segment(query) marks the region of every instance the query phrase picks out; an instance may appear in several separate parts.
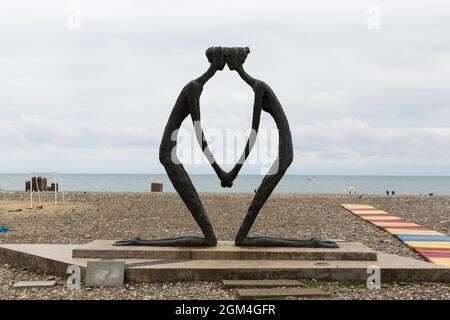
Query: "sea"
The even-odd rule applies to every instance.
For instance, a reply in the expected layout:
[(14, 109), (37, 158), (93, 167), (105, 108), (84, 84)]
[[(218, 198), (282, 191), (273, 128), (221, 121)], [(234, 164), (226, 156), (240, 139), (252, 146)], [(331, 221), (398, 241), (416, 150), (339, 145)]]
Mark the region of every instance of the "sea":
[[(319, 175), (315, 176), (295, 175), (285, 175), (274, 191), (282, 193), (290, 192), (313, 193), (347, 193), (350, 187), (358, 193), (373, 194), (385, 194), (394, 191), (396, 195), (426, 195), (430, 194), (439, 195), (450, 195), (450, 176), (383, 176), (335, 175)], [(155, 182), (163, 183), (163, 192), (175, 192), (174, 188), (166, 175), (162, 174), (68, 174), (60, 173), (58, 182), (62, 191), (120, 192), (145, 192), (150, 190), (150, 183)], [(214, 175), (191, 175), (191, 179), (198, 192), (254, 192), (262, 182), (263, 176), (259, 175), (242, 175), (235, 180), (232, 188), (221, 188), (219, 179)], [(30, 180), (29, 174), (0, 174), (0, 190), (24, 190), (26, 180)], [(54, 175), (47, 175), (48, 183), (54, 182)]]

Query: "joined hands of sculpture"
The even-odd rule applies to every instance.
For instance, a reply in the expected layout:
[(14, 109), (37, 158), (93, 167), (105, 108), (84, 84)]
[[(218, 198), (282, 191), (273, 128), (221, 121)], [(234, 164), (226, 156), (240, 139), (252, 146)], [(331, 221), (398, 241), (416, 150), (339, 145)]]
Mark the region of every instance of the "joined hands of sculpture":
[[(291, 134), (288, 121), (280, 103), (270, 87), (262, 81), (253, 78), (244, 71), (243, 65), (250, 51), (248, 47), (211, 47), (205, 52), (210, 64), (208, 70), (198, 78), (188, 83), (181, 92), (170, 115), (164, 131), (160, 147), (160, 161), (165, 168), (171, 182), (202, 231), (204, 237), (196, 237), (192, 236), (149, 240), (138, 238), (117, 241), (114, 245), (121, 246), (185, 246), (189, 247), (204, 246), (216, 246), (217, 240), (213, 228), (205, 211), (198, 195), (188, 175), (176, 155), (177, 140), (174, 134), (180, 127), (183, 121), (190, 115), (193, 122), (197, 140), (221, 182), (221, 186), (230, 188), (248, 156), (255, 142), (260, 122), (261, 111), (265, 111), (273, 117), (278, 129), (279, 137), (278, 156), (257, 190), (253, 200), (243, 221), (235, 240), (235, 246), (286, 247), (311, 247), (334, 248), (338, 247), (335, 242), (318, 240), (314, 238), (307, 240), (303, 240), (263, 237), (249, 237), (248, 234), (259, 212), (285, 173), (293, 158), (293, 150)], [(255, 94), (253, 109), (252, 130), (240, 159), (230, 172), (223, 171), (215, 160), (209, 149), (200, 124), (200, 111), (199, 100), (205, 83), (218, 71), (222, 71), (226, 63), (231, 71), (237, 72), (242, 79), (252, 88)]]

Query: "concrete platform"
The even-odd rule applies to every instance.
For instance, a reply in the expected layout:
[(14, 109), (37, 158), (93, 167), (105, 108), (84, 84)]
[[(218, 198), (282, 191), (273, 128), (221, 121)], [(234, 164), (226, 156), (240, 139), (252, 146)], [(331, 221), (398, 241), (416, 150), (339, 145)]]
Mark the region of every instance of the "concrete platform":
[[(276, 279), (294, 279), (311, 278), (336, 281), (355, 280), (367, 281), (367, 267), (375, 265), (381, 269), (381, 281), (437, 281), (450, 282), (450, 268), (414, 259), (378, 252), (378, 261), (322, 260), (215, 260), (173, 259), (113, 259), (125, 262), (125, 282), (199, 281), (216, 281), (245, 279), (249, 280)], [(72, 251), (82, 245), (36, 244), (0, 244), (0, 262), (16, 266), (23, 267), (39, 272), (67, 277), (66, 270), (69, 265), (77, 265), (81, 267), (83, 275), (88, 261), (100, 261), (105, 260), (100, 258), (72, 258)]]
[(363, 244), (356, 242), (339, 242), (339, 248), (275, 248), (253, 247), (236, 247), (232, 241), (220, 241), (216, 247), (168, 247), (146, 246), (113, 246), (114, 240), (97, 240), (74, 249), (72, 257), (77, 258), (94, 258), (155, 259), (182, 259), (205, 260), (360, 260), (377, 261), (377, 253)]

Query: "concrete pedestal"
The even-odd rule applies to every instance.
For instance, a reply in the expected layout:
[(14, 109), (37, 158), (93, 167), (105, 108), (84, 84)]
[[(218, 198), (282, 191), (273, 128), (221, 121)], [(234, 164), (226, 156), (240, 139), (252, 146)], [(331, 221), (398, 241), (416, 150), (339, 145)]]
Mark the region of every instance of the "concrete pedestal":
[(358, 260), (377, 261), (377, 253), (363, 244), (356, 242), (339, 242), (339, 248), (317, 248), (247, 247), (236, 247), (232, 241), (220, 241), (216, 247), (172, 247), (150, 246), (112, 246), (115, 241), (109, 240), (97, 240), (74, 249), (71, 257), (76, 258), (139, 259), (155, 259), (210, 260)]
[[(358, 260), (339, 260), (339, 251), (331, 251), (326, 254), (335, 254), (336, 259), (321, 259), (328, 257), (318, 249), (306, 249), (290, 251), (285, 248), (231, 248), (226, 243), (215, 249), (199, 248), (191, 248), (187, 250), (191, 258), (184, 256), (187, 248), (176, 248), (156, 250), (151, 249), (116, 247), (110, 248), (112, 241), (102, 242), (105, 246), (105, 251), (98, 251), (99, 247), (92, 249), (92, 245), (98, 246), (100, 241), (85, 245), (43, 244), (0, 244), (0, 261), (14, 266), (23, 267), (39, 272), (67, 277), (66, 270), (69, 265), (79, 265), (84, 273), (88, 261), (100, 261), (109, 260), (125, 262), (125, 282), (201, 281), (217, 281), (245, 279), (249, 280), (294, 279), (311, 278), (336, 281), (357, 280), (366, 281), (368, 276), (367, 268), (375, 265), (380, 268), (382, 281), (437, 281), (450, 282), (450, 268), (410, 258), (377, 252), (375, 260), (366, 259)], [(97, 257), (79, 258), (72, 255), (97, 255), (110, 256), (113, 251), (129, 256), (125, 258)], [(141, 252), (158, 254), (152, 258), (138, 258), (135, 252)], [(344, 250), (351, 243), (339, 242), (340, 250)], [(370, 248), (366, 249), (358, 252), (370, 253)], [(364, 248), (362, 244), (355, 245), (360, 250)], [(169, 256), (173, 251), (177, 252), (175, 256)], [(229, 258), (233, 257), (236, 259), (224, 259), (226, 255)], [(135, 255), (131, 259), (130, 254)]]

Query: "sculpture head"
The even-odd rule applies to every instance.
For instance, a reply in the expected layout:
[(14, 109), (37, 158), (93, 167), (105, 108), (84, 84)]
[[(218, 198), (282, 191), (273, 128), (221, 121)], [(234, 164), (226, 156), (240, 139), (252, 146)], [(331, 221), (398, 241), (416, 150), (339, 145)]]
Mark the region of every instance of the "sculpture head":
[(244, 63), (250, 51), (249, 47), (229, 47), (231, 48), (226, 48), (226, 61), (228, 66), (230, 70), (235, 70)]
[(218, 70), (223, 70), (224, 66), (225, 66), (226, 62), (225, 56), (226, 48), (220, 47), (211, 47), (206, 50), (206, 55), (208, 60), (213, 67)]

